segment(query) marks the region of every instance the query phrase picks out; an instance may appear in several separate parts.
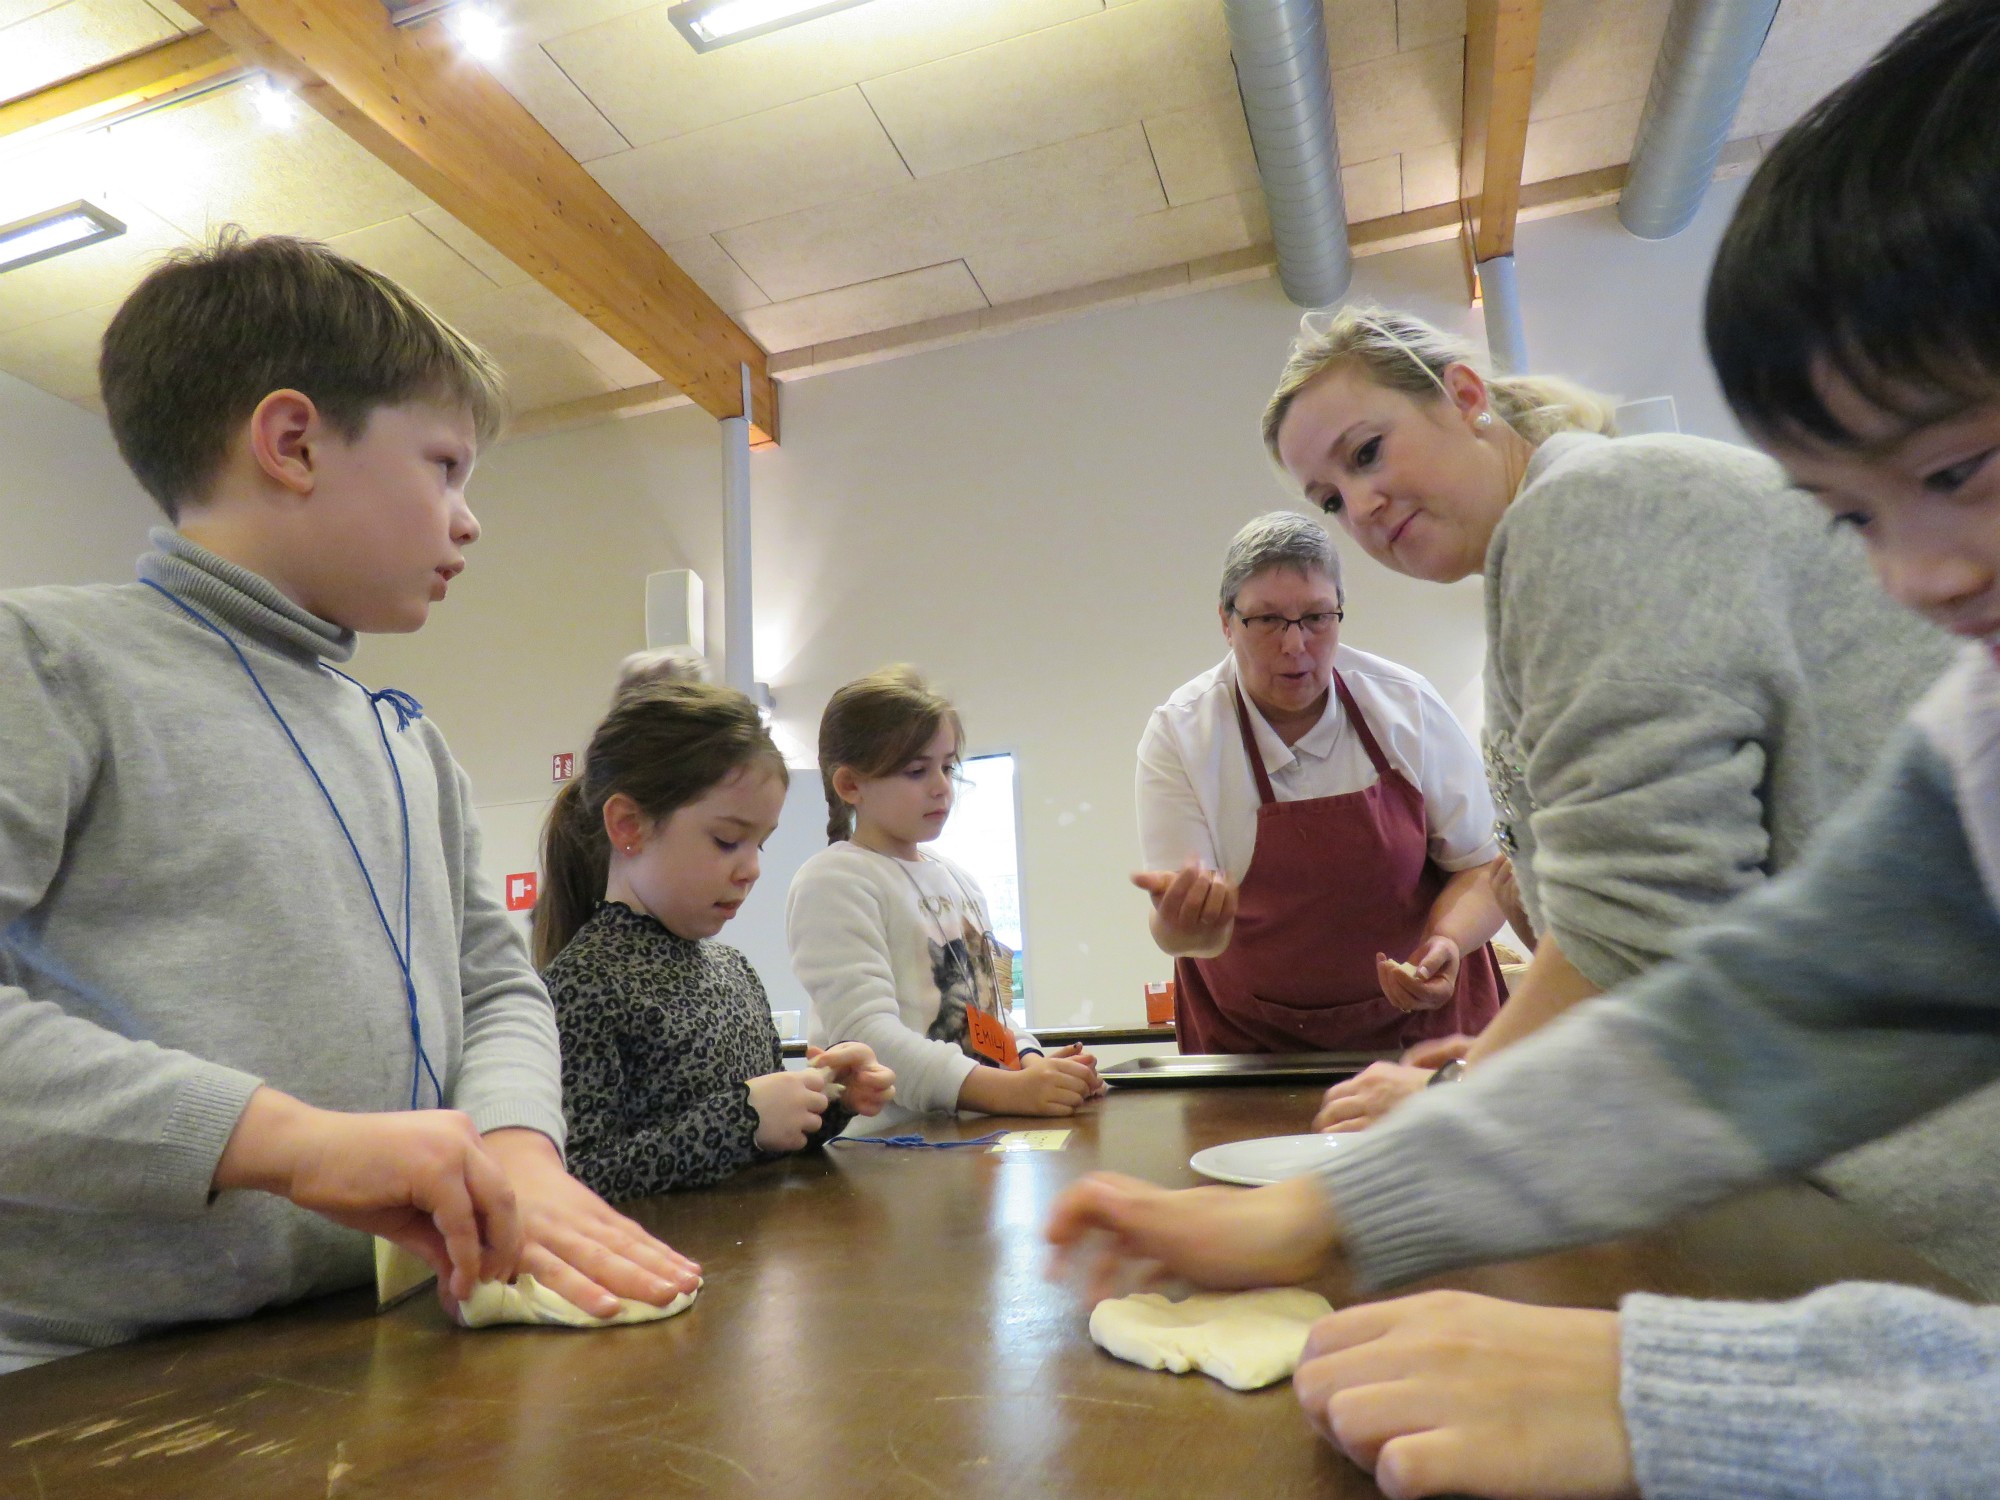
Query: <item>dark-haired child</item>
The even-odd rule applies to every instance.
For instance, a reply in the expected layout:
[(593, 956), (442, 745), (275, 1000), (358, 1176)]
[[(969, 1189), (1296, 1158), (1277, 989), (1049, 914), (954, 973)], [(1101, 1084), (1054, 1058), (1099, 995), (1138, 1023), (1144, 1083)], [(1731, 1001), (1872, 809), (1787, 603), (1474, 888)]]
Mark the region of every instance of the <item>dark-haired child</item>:
[[(1746, 427), (1839, 522), (1856, 528), (1889, 595), (1968, 641), (1963, 659), (1921, 704), (1871, 781), (1817, 836), (1802, 862), (1682, 942), (1676, 957), (1355, 1139), (1320, 1176), (1234, 1196), (1097, 1177), (1057, 1206), (1050, 1236), (1065, 1245), (1098, 1227), (1118, 1248), (1210, 1285), (1277, 1283), (1315, 1272), (1335, 1252), (1372, 1286), (1629, 1231), (1876, 1138), (2000, 1078), (2000, 336), (2000, 5), (1953, 0), (1917, 23), (1782, 139), (1758, 171), (1724, 240), (1708, 291), (1707, 338), (1725, 393)], [(1295, 1381), (1309, 1417), (1395, 1497), (1455, 1493), (1732, 1500), (2000, 1495), (2000, 1314), (1911, 1289), (1852, 1282), (1787, 1303), (1716, 1303), (1633, 1294), (1615, 1311), (1534, 1308), (1447, 1292), (1356, 1306), (1321, 1321)]]
[(546, 995), (480, 866), (471, 791), (437, 728), (406, 695), (370, 692), (341, 672), (361, 632), (414, 632), (446, 594), (479, 530), (463, 491), (476, 457), (503, 417), (499, 373), (485, 356), (393, 283), (313, 243), (237, 236), (159, 267), (132, 293), (106, 330), (99, 373), (112, 431), (129, 466), (168, 516), (131, 585), (23, 590), (0, 599), (0, 1282), (0, 1371), (187, 1321), (232, 1318), (371, 1278), (373, 1233), (428, 1259), (450, 1297), (525, 1272), (593, 1314), (616, 1310), (619, 1295), (662, 1304), (696, 1284), (696, 1269), (565, 1172), (555, 1027)]
[[(787, 1071), (762, 982), (742, 952), (711, 940), (736, 913), (758, 879), (760, 847), (777, 826), (789, 775), (751, 700), (734, 690), (683, 679), (673, 665), (655, 663), (627, 678), (589, 744), (580, 776), (565, 785), (548, 815), (543, 838), (544, 888), (536, 913), (537, 950), (556, 1008), (563, 1058), (563, 1092), (572, 1171), (605, 1198), (622, 1201), (715, 1182), (747, 1165), (832, 1137), (853, 1113), (877, 1114), (892, 1092), (893, 1076), (864, 1045), (852, 1042), (810, 1054), (808, 1068)], [(844, 1086), (844, 1101), (830, 1103), (831, 1084)]]

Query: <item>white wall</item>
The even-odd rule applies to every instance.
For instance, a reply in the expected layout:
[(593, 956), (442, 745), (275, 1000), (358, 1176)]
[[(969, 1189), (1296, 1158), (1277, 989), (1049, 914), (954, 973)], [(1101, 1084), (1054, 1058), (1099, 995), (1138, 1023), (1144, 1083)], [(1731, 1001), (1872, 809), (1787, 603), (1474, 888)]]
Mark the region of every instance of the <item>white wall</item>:
[[(1124, 880), (1136, 860), (1131, 754), (1148, 711), (1221, 653), (1211, 593), (1227, 538), (1250, 515), (1291, 502), (1262, 456), (1255, 423), (1298, 317), (1271, 281), (1095, 315), (786, 386), (782, 448), (754, 457), (757, 661), (777, 695), (780, 740), (807, 760), (822, 703), (836, 685), (889, 660), (917, 661), (959, 702), (975, 751), (1009, 749), (1020, 757), (1029, 997), (1038, 1024), (1136, 1021), (1144, 982), (1168, 971), (1144, 933), (1142, 898)], [(713, 422), (687, 409), (504, 445), (483, 463), (471, 492), (487, 532), (450, 601), (420, 637), (369, 643), (361, 670), (416, 692), (446, 728), (486, 804), (492, 870), (528, 869), (552, 751), (579, 746), (602, 706), (617, 659), (643, 644), (642, 576), (660, 567), (693, 566), (709, 583), (711, 642), (720, 637), (719, 461)], [(1535, 362), (1630, 398), (1673, 394), (1684, 430), (1735, 436), (1699, 352), (1699, 290), (1734, 193), (1721, 188), (1693, 229), (1663, 246), (1630, 240), (1607, 210), (1523, 226), (1520, 275)], [(1422, 670), (1462, 712), (1474, 707), (1483, 645), (1478, 583), (1441, 590), (1385, 573), (1350, 548), (1348, 641)], [(1476, 334), (1477, 318), (1463, 307), (1456, 246), (1442, 244), (1361, 261), (1354, 291)], [(816, 844), (818, 811), (810, 774), (796, 787), (768, 877), (739, 928), (781, 1009), (800, 1003), (778, 945), (785, 865)]]
[(1709, 263), (1747, 179), (1714, 184), (1695, 222), (1675, 240), (1642, 242), (1622, 231), (1611, 208), (1521, 225), (1517, 262), (1532, 361), (1538, 369), (1563, 373), (1628, 401), (1660, 395), (1674, 396), (1682, 431), (1739, 443), (1747, 440), (1728, 411), (1707, 362), (1701, 331), (1703, 298)]
[(134, 561), (146, 547), (145, 530), (162, 518), (125, 469), (102, 418), (0, 372), (0, 587), (131, 580)]

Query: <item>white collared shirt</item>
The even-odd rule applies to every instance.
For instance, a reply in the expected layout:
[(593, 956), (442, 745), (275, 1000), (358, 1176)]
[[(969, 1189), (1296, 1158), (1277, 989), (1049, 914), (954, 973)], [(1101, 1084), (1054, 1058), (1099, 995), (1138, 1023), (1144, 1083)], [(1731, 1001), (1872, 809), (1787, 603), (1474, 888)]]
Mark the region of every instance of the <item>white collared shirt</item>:
[[(1146, 869), (1171, 871), (1192, 857), (1241, 881), (1254, 855), (1259, 798), (1234, 708), (1235, 666), (1233, 654), (1177, 691), (1153, 713), (1138, 747), (1137, 798), (1142, 855)], [(1333, 660), (1387, 758), (1424, 796), (1431, 860), (1450, 873), (1496, 859), (1495, 815), (1480, 754), (1440, 696), (1424, 678), (1404, 666), (1340, 644)], [(1334, 692), (1319, 723), (1288, 748), (1245, 695), (1249, 716), (1277, 801), (1294, 801), (1353, 793), (1376, 782), (1376, 771)]]

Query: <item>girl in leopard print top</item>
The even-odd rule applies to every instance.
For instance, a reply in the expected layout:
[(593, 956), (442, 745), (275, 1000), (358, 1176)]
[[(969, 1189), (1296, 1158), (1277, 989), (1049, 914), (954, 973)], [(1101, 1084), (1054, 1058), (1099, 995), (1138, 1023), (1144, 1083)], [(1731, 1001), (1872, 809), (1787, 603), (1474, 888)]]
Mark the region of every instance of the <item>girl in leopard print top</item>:
[[(759, 876), (758, 850), (778, 823), (787, 773), (751, 702), (740, 693), (698, 682), (654, 677), (623, 688), (591, 741), (581, 774), (560, 792), (543, 831), (545, 882), (535, 915), (537, 955), (558, 1013), (570, 1169), (603, 1198), (621, 1201), (714, 1182), (743, 1167), (830, 1137), (855, 1113), (879, 1113), (894, 1081), (865, 1045), (847, 1044), (813, 1055), (806, 1070), (786, 1071), (762, 983), (741, 952), (710, 940), (736, 912)], [(829, 1104), (831, 1083), (845, 1086), (843, 1106)]]

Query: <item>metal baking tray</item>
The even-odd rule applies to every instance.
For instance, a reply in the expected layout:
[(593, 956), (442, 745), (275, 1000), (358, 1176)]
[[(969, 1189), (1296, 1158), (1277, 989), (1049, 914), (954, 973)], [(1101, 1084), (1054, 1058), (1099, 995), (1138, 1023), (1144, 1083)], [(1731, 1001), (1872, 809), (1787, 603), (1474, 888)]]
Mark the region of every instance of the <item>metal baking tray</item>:
[(1173, 1087), (1204, 1084), (1235, 1085), (1266, 1082), (1318, 1081), (1354, 1076), (1376, 1061), (1395, 1061), (1400, 1054), (1393, 1052), (1332, 1052), (1326, 1053), (1177, 1055), (1140, 1057), (1099, 1070), (1106, 1083), (1127, 1087)]

